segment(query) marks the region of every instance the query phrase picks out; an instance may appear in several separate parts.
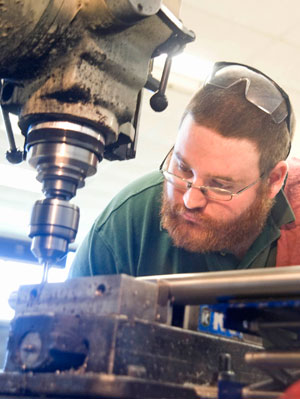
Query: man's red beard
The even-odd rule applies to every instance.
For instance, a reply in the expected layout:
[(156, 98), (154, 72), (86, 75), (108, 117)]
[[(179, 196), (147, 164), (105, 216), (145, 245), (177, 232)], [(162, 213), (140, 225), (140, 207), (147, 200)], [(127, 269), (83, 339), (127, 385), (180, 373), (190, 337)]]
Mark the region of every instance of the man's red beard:
[(182, 215), (187, 211), (184, 205), (171, 204), (167, 196), (166, 183), (165, 183), (163, 191), (161, 213), (162, 226), (166, 229), (173, 240), (175, 246), (184, 248), (188, 251), (203, 253), (219, 251), (228, 251), (237, 254), (249, 247), (249, 239), (253, 241), (260, 233), (264, 226), (269, 213), (275, 201), (268, 197), (268, 186), (262, 185), (259, 189), (255, 201), (240, 215), (233, 220), (229, 221), (223, 221), (204, 215), (202, 211), (198, 209), (188, 211), (199, 224), (185, 220)]

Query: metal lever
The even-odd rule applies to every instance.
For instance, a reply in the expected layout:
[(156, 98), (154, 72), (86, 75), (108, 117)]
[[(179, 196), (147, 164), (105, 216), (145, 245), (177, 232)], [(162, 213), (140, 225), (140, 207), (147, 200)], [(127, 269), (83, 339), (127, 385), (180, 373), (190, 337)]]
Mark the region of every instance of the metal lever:
[(168, 101), (167, 98), (165, 94), (170, 73), (172, 61), (172, 56), (168, 55), (165, 62), (164, 67), (161, 78), (158, 90), (151, 98), (150, 100), (150, 104), (153, 110), (157, 112), (161, 112), (165, 110), (168, 105)]
[(17, 149), (15, 142), (12, 128), (9, 116), (9, 114), (2, 106), (1, 108), (4, 122), (8, 140), (10, 149), (6, 152), (6, 158), (9, 162), (14, 164), (21, 163), (23, 160), (23, 152)]

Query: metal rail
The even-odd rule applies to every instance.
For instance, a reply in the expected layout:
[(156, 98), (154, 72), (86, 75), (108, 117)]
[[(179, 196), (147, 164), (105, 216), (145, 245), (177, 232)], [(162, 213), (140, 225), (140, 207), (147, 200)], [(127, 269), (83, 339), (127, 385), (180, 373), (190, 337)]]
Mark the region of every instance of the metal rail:
[(141, 280), (157, 282), (161, 291), (171, 299), (173, 303), (186, 305), (203, 304), (212, 304), (217, 303), (223, 300), (231, 299), (275, 297), (283, 298), (295, 296), (300, 296), (300, 266), (288, 266), (290, 267), (244, 270), (201, 273), (148, 276), (138, 277)]

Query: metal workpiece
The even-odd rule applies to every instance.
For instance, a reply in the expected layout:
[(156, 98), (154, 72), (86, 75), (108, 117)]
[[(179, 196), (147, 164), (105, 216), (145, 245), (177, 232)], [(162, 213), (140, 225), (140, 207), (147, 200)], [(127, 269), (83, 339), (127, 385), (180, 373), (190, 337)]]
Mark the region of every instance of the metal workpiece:
[[(138, 318), (149, 321), (155, 321), (160, 308), (158, 305), (158, 290), (157, 285), (150, 282), (142, 282), (138, 281), (133, 277), (126, 275), (112, 275), (108, 276), (101, 276), (77, 278), (67, 280), (63, 283), (53, 283), (42, 286), (38, 285), (33, 285), (21, 286), (19, 290), (15, 307), (15, 316), (17, 317), (28, 314), (48, 314), (50, 307), (52, 312), (63, 314), (84, 314), (95, 317), (112, 314), (119, 314), (127, 316), (130, 318)], [(161, 317), (162, 324), (165, 320)]]
[(157, 282), (163, 295), (169, 297), (173, 303), (186, 305), (189, 304), (212, 304), (233, 299), (274, 297), (299, 296), (300, 288), (300, 266), (291, 266), (287, 267), (246, 270), (202, 273), (182, 274), (150, 276), (138, 277), (139, 280), (150, 281)]

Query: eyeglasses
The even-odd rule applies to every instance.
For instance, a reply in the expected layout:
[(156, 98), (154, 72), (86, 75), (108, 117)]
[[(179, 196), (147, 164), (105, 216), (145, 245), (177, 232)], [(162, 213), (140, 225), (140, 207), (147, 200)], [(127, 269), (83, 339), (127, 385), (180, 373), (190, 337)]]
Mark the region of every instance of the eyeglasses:
[(206, 198), (215, 200), (220, 201), (230, 201), (234, 197), (239, 195), (259, 182), (263, 178), (264, 174), (263, 172), (259, 178), (245, 187), (241, 189), (236, 192), (232, 192), (228, 190), (217, 187), (205, 186), (198, 186), (194, 184), (187, 179), (181, 177), (169, 171), (165, 167), (165, 163), (168, 158), (173, 150), (173, 146), (164, 159), (159, 169), (166, 181), (170, 183), (180, 190), (185, 192), (191, 188), (199, 190)]
[(294, 127), (294, 116), (291, 104), (288, 96), (285, 92), (279, 85), (266, 75), (256, 69), (243, 64), (226, 62), (219, 62), (215, 63), (211, 74), (205, 82), (203, 86), (212, 85), (217, 87), (226, 89), (241, 81), (246, 81), (245, 94), (246, 99), (263, 111), (269, 114), (274, 122), (278, 124), (285, 120), (290, 134), (292, 134)]

